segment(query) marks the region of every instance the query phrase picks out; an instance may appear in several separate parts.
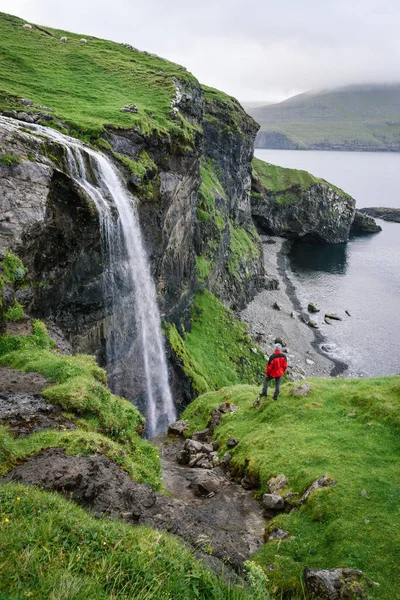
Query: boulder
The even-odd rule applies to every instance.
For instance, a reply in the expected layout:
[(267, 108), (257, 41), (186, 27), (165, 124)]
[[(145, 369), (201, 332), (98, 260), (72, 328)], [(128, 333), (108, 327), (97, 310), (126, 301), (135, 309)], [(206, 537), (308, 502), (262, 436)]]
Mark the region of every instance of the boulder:
[(312, 313), (315, 313), (320, 312), (320, 308), (314, 303), (313, 302), (309, 302), (308, 305), (308, 311)]
[(310, 384), (306, 383), (303, 384), (295, 387), (290, 391), (291, 396), (292, 395), (298, 397), (306, 397), (311, 390), (312, 388)]
[(219, 410), (215, 409), (211, 412), (211, 416), (208, 425), (209, 428), (211, 433), (214, 432), (215, 428), (219, 425), (222, 419), (222, 414)]
[(333, 313), (326, 313), (325, 315), (325, 319), (328, 319), (333, 320), (342, 321), (342, 318), (337, 315)]
[(197, 441), (206, 442), (210, 434), (210, 430), (209, 428), (205, 428), (205, 429), (198, 431), (194, 432), (191, 437), (193, 440)]
[(259, 481), (258, 477), (255, 476), (250, 474), (245, 474), (240, 483), (241, 483), (242, 487), (247, 490), (252, 489), (256, 489), (259, 485)]
[(271, 494), (277, 494), (287, 485), (288, 481), (287, 477), (283, 474), (280, 474), (275, 477), (270, 478), (267, 483), (268, 488)]
[(274, 308), (276, 310), (280, 311), (281, 309), (280, 305), (276, 302), (274, 302), (274, 305), (273, 303), (272, 308)]
[(209, 471), (199, 471), (189, 484), (189, 488), (193, 490), (194, 494), (197, 496), (207, 496), (214, 495), (218, 491), (220, 487), (223, 482), (223, 479), (214, 474)]
[(286, 538), (290, 536), (289, 532), (277, 527), (274, 527), (270, 532), (266, 532), (266, 536), (265, 538), (267, 542), (273, 541), (276, 540), (281, 540)]
[(228, 448), (232, 448), (236, 447), (239, 443), (239, 440), (237, 439), (238, 438), (232, 437), (227, 440), (227, 446)]
[(262, 501), (264, 508), (270, 511), (283, 511), (285, 504), (284, 499), (280, 495), (276, 494), (269, 494), (267, 493), (262, 496)]
[(313, 320), (309, 320), (307, 323), (308, 326), (312, 328), (317, 328), (319, 327), (317, 322)]
[(227, 468), (231, 460), (232, 456), (230, 453), (225, 453), (220, 462), (220, 464), (223, 468)]
[(326, 600), (339, 600), (343, 598), (354, 598), (364, 596), (366, 589), (371, 583), (363, 574), (362, 571), (348, 568), (330, 569), (321, 570), (313, 569), (305, 569), (304, 574), (304, 579), (307, 590), (313, 597)]
[(209, 459), (208, 455), (214, 452), (212, 445), (191, 439), (187, 439), (184, 444), (183, 448), (177, 455), (177, 459), (180, 464), (187, 464), (191, 467), (200, 466), (200, 462), (205, 465), (204, 461), (207, 461), (207, 466), (204, 468), (212, 468), (209, 463)]
[(189, 429), (189, 425), (185, 422), (183, 420), (179, 420), (175, 422), (170, 424), (168, 428), (168, 433), (174, 435), (178, 435), (178, 436), (182, 435), (185, 430)]
[(351, 229), (351, 233), (356, 234), (370, 233), (374, 233), (382, 231), (382, 229), (376, 222), (372, 217), (356, 209)]

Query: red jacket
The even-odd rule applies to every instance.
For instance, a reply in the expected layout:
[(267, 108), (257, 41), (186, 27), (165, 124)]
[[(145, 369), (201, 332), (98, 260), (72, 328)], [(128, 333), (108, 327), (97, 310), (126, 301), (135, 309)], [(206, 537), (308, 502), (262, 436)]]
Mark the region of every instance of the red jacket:
[(278, 378), (282, 377), (286, 370), (288, 366), (286, 357), (282, 354), (280, 350), (275, 350), (273, 354), (269, 358), (268, 363), (266, 367), (266, 375), (274, 378)]

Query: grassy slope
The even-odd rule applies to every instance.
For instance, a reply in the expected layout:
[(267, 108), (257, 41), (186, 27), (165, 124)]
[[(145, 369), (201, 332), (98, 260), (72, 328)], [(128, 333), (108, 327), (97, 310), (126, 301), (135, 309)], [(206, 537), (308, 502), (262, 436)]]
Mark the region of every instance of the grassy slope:
[(214, 575), (172, 536), (143, 527), (134, 527), (106, 520), (94, 519), (83, 510), (57, 495), (45, 492), (18, 484), (8, 484), (0, 487), (0, 600), (21, 600), (28, 597), (37, 600), (120, 600), (128, 598), (136, 598), (142, 600), (207, 600), (211, 598), (218, 600), (245, 600), (266, 598), (235, 586), (229, 587)]
[[(171, 101), (175, 93), (174, 77), (186, 82), (196, 82), (195, 78), (182, 67), (159, 57), (142, 52), (134, 51), (114, 42), (88, 37), (86, 45), (80, 41), (81, 35), (48, 28), (39, 28), (34, 25), (32, 30), (23, 30), (23, 20), (0, 12), (0, 92), (30, 99), (37, 105), (44, 105), (53, 109), (55, 115), (81, 132), (98, 135), (106, 124), (122, 127), (141, 126), (143, 132), (155, 130), (161, 133), (169, 133), (177, 128), (177, 124), (169, 119)], [(139, 109), (139, 114), (121, 113), (119, 109), (127, 104), (136, 104)], [(68, 42), (62, 44), (59, 40), (61, 36), (68, 36)], [(8, 107), (0, 96), (0, 109)]]
[(247, 328), (245, 324), (235, 319), (231, 311), (227, 310), (210, 292), (204, 290), (196, 295), (193, 307), (193, 321), (191, 331), (181, 337), (174, 326), (170, 326), (167, 332), (170, 343), (181, 363), (184, 371), (191, 379), (194, 390), (198, 393), (202, 393), (228, 385), (232, 385), (242, 382), (255, 383), (262, 380), (265, 364), (263, 353), (259, 348), (256, 355), (250, 349), (256, 347), (247, 333)]
[(267, 163), (254, 157), (252, 162), (253, 172), (266, 189), (274, 193), (281, 192), (295, 187), (302, 191), (309, 189), (312, 185), (319, 184), (334, 189), (344, 196), (349, 196), (344, 191), (321, 178), (316, 177), (307, 171), (287, 168)]
[(400, 86), (377, 86), (368, 87), (356, 86), (314, 94), (303, 94), (278, 104), (253, 108), (249, 107), (248, 112), (261, 124), (261, 131), (276, 131), (286, 135), (301, 147), (308, 147), (315, 144), (323, 143), (335, 145), (345, 145), (357, 141), (372, 148), (382, 149), (393, 144), (400, 147)]
[(268, 400), (258, 412), (251, 406), (259, 389), (251, 386), (237, 386), (206, 394), (195, 400), (186, 410), (182, 417), (196, 430), (206, 426), (210, 411), (227, 399), (240, 407), (238, 411), (223, 417), (222, 425), (216, 429), (221, 455), (227, 451), (226, 442), (230, 436), (237, 437), (241, 442), (233, 451), (233, 464), (237, 472), (247, 471), (260, 476), (261, 490), (265, 491), (267, 479), (283, 472), (289, 479), (288, 489), (298, 496), (316, 479), (324, 474), (331, 476), (338, 484), (314, 493), (306, 504), (296, 513), (277, 516), (272, 523), (289, 531), (294, 537), (284, 541), (267, 543), (259, 552), (256, 560), (264, 566), (274, 563), (277, 567), (268, 573), (271, 588), (290, 589), (301, 595), (301, 575), (304, 567), (327, 568), (346, 566), (360, 569), (381, 585), (373, 591), (373, 599), (391, 600), (400, 599), (398, 572), (400, 556), (400, 488), (399, 455), (400, 376), (367, 380), (311, 379), (312, 391), (306, 398), (295, 398), (288, 394), (291, 384), (285, 384), (278, 403)]

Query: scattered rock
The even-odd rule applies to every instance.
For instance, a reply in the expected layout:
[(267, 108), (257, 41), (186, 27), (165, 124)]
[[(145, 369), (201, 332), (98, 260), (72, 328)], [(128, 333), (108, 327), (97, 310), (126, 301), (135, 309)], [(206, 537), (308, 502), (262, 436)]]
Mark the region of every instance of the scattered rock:
[(274, 304), (272, 306), (274, 309), (280, 311), (281, 309), (280, 305), (276, 302), (274, 302)]
[(320, 312), (320, 309), (315, 303), (311, 302), (309, 303), (308, 304), (308, 311), (312, 313), (315, 313)]
[(331, 346), (326, 344), (322, 344), (321, 347), (321, 349), (323, 352), (330, 353), (332, 352), (332, 348)]
[(24, 24), (23, 27), (26, 30), (32, 30), (32, 25), (28, 24)]
[(332, 485), (334, 485), (337, 483), (333, 479), (326, 475), (325, 475), (320, 478), (312, 483), (312, 484), (301, 497), (298, 504), (298, 507), (305, 503), (312, 492), (318, 489)]
[(196, 475), (192, 480), (189, 486), (193, 491), (196, 496), (209, 496), (211, 493), (214, 494), (218, 491), (223, 481), (223, 479), (217, 476), (209, 471), (199, 471)]
[(220, 464), (223, 468), (227, 468), (231, 460), (232, 456), (230, 453), (225, 453), (220, 462)]
[[(196, 441), (206, 442), (208, 439), (210, 434), (210, 430), (209, 428), (205, 428), (205, 429), (195, 432), (192, 434), (191, 438)], [(213, 447), (215, 446), (212, 443)]]
[(331, 319), (329, 319), (326, 315), (324, 318), (324, 322), (329, 325), (331, 325), (332, 324)]
[(67, 43), (68, 39), (67, 37), (63, 36), (60, 38), (60, 42), (65, 43)]
[(366, 587), (371, 585), (370, 580), (363, 575), (362, 571), (348, 568), (338, 568), (334, 569), (319, 570), (315, 569), (305, 569), (304, 574), (304, 579), (308, 592), (315, 597), (326, 600), (339, 600), (343, 598), (351, 598), (364, 596)]
[(189, 425), (185, 422), (183, 420), (179, 420), (169, 425), (168, 429), (168, 433), (174, 435), (182, 435), (185, 430), (189, 429)]
[(139, 110), (137, 106), (132, 104), (128, 104), (120, 109), (120, 112), (127, 113), (127, 112), (135, 114), (136, 113), (138, 113), (138, 109)]
[(220, 423), (222, 419), (222, 414), (219, 410), (215, 409), (211, 412), (211, 417), (209, 421), (208, 426), (210, 430), (211, 433), (213, 433), (215, 429)]
[(309, 392), (310, 392), (312, 388), (310, 384), (306, 383), (302, 384), (302, 385), (294, 387), (290, 392), (291, 395), (298, 397), (306, 397)]
[(239, 440), (237, 439), (238, 438), (232, 437), (227, 440), (227, 446), (228, 448), (232, 448), (236, 447), (239, 443)]
[(308, 358), (306, 358), (305, 362), (307, 362), (305, 363), (309, 365), (313, 365), (315, 364), (314, 361)]
[(327, 318), (331, 320), (343, 321), (341, 320), (343, 319), (339, 316), (333, 313), (326, 313), (325, 315), (325, 319)]
[(262, 496), (262, 502), (265, 509), (275, 511), (280, 511), (284, 509), (285, 504), (284, 500), (280, 495), (276, 494), (269, 494), (267, 493)]
[(86, 45), (87, 41), (85, 38), (81, 38), (80, 41), (81, 43), (85, 43)]
[(21, 98), (20, 100), (20, 104), (21, 103), (26, 106), (31, 106), (33, 105), (33, 101), (30, 100), (25, 98)]
[(253, 347), (249, 349), (251, 350), (251, 352), (255, 353), (253, 354), (258, 354), (257, 348)]
[(276, 540), (281, 540), (286, 538), (290, 536), (289, 532), (284, 530), (277, 527), (274, 527), (266, 536), (266, 542), (268, 542)]
[(360, 494), (362, 495), (360, 496), (367, 496), (368, 492), (366, 490), (362, 490)]
[(220, 445), (218, 441), (219, 440), (213, 440), (211, 443), (212, 446), (214, 451), (217, 451), (219, 449)]
[(317, 328), (319, 327), (317, 322), (313, 320), (309, 320), (307, 323), (308, 326), (312, 328)]
[(349, 311), (347, 310), (345, 310), (345, 313), (348, 314), (346, 315), (350, 317), (351, 315)]
[(287, 477), (283, 474), (280, 474), (275, 477), (270, 478), (267, 483), (268, 488), (271, 494), (277, 494), (287, 485), (288, 481)]

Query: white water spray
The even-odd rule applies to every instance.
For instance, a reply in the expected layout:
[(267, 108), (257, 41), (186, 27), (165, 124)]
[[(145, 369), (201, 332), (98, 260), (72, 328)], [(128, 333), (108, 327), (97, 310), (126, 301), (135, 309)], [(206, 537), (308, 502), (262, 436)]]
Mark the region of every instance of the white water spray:
[[(68, 173), (85, 191), (94, 203), (99, 213), (102, 237), (102, 242), (106, 257), (107, 269), (105, 296), (111, 304), (112, 317), (110, 331), (107, 332), (107, 357), (109, 362), (115, 361), (116, 337), (126, 335), (136, 327), (142, 356), (146, 393), (147, 436), (151, 437), (164, 430), (176, 417), (168, 380), (168, 374), (155, 287), (144, 247), (134, 198), (128, 193), (114, 167), (107, 157), (94, 151), (78, 141), (46, 127), (24, 123), (23, 126), (61, 145), (65, 150), (68, 169)], [(21, 134), (18, 121), (0, 116), (0, 124)], [(134, 311), (128, 300), (124, 305), (122, 289), (126, 292), (131, 290), (134, 298)], [(127, 265), (116, 281), (116, 274), (121, 272), (121, 263)]]

